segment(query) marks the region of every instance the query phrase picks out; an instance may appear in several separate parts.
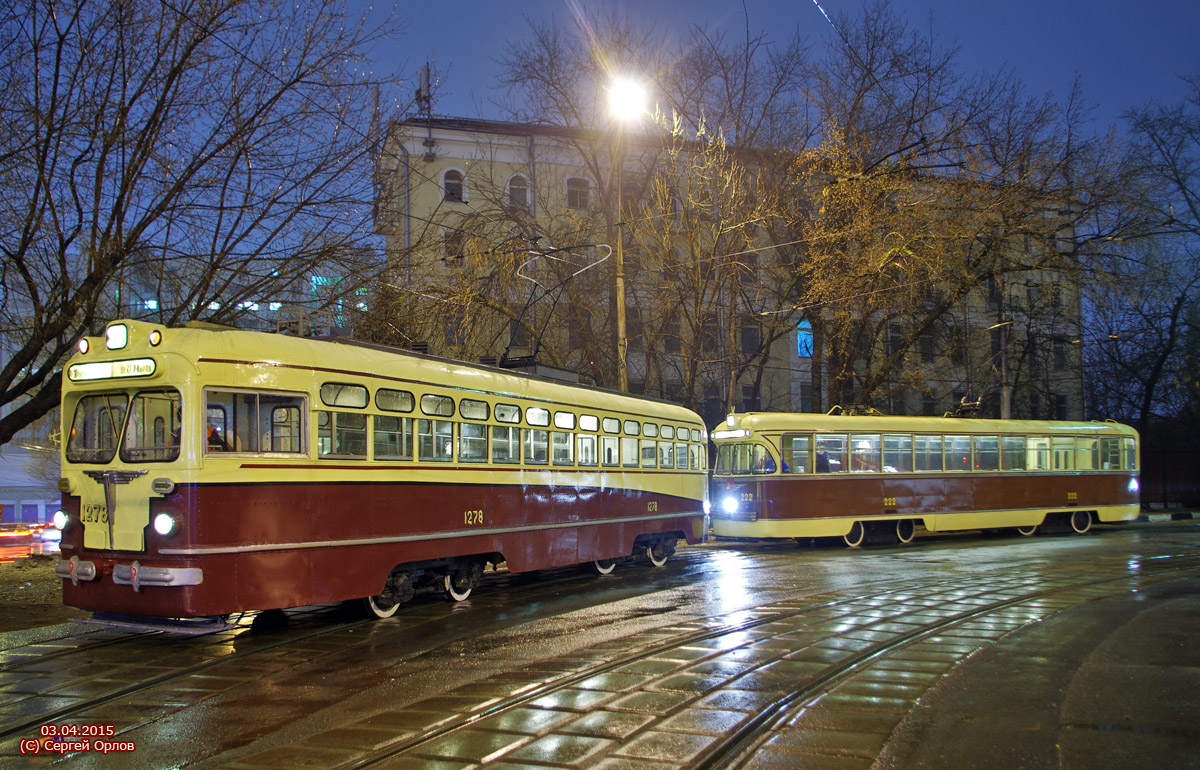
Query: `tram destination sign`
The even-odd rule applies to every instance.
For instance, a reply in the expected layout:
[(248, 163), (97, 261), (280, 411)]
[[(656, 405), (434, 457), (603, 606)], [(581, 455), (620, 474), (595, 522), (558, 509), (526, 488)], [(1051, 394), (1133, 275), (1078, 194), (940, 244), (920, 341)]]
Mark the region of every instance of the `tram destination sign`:
[(67, 370), (68, 380), (75, 382), (111, 379), (145, 377), (153, 375), (156, 370), (156, 361), (152, 358), (139, 358), (134, 359), (115, 361), (91, 362), (71, 365)]

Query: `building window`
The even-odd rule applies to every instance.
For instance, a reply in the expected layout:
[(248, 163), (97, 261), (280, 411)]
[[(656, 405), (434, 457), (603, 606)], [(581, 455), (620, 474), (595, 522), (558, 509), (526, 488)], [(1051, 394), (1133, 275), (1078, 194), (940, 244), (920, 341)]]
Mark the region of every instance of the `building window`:
[(517, 211), (530, 211), (529, 198), (529, 185), (527, 179), (523, 176), (519, 175), (515, 175), (509, 179), (508, 188), (508, 203), (510, 210)]
[(443, 232), (442, 255), (443, 261), (452, 260), (461, 260), (464, 254), (465, 237), (463, 231), (453, 230), (448, 230)]
[(743, 355), (751, 356), (759, 353), (762, 347), (762, 331), (759, 326), (750, 324), (741, 325), (741, 351)]
[(585, 209), (589, 207), (590, 203), (590, 184), (587, 179), (578, 177), (574, 177), (566, 179), (566, 202), (568, 207), (574, 209)]
[(1067, 368), (1066, 342), (1064, 338), (1060, 337), (1055, 337), (1052, 342), (1053, 354), (1053, 368), (1057, 371), (1061, 371)]
[(466, 181), (465, 176), (461, 171), (454, 169), (444, 172), (443, 180), (444, 200), (450, 202), (466, 202)]
[(1065, 394), (1057, 394), (1054, 396), (1055, 408), (1055, 420), (1066, 420), (1070, 419), (1069, 406), (1069, 397)]

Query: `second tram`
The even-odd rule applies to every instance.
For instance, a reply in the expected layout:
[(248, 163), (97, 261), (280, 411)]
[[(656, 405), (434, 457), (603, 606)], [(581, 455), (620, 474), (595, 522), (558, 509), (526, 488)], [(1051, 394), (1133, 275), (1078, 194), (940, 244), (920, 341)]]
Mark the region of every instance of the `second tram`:
[(1094, 522), (1127, 522), (1139, 516), (1138, 437), (1134, 428), (1110, 422), (1023, 421), (940, 417), (867, 416), (838, 414), (734, 413), (712, 435), (718, 451), (711, 489), (713, 535), (730, 538), (840, 538), (852, 548), (871, 541), (909, 542), (920, 525), (929, 531), (1008, 528), (1030, 536), (1041, 527), (1086, 532)]
[(505, 563), (513, 573), (591, 561), (602, 574), (630, 555), (661, 566), (681, 538), (693, 544), (706, 538), (707, 434), (699, 415), (672, 404), (397, 350), (210, 327), (171, 328), (129, 320), (110, 322), (104, 336), (85, 339), (64, 370), (63, 389), (62, 556), (55, 569), (63, 579), (64, 603), (93, 611), (143, 616), (192, 618), (358, 599), (367, 613), (386, 618), (423, 586), (465, 600), (489, 564)]

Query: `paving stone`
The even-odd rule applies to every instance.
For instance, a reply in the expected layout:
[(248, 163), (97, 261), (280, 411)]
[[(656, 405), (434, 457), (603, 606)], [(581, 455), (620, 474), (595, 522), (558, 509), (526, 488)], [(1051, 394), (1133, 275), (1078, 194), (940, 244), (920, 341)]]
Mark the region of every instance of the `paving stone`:
[(474, 724), (474, 728), (532, 735), (541, 735), (577, 717), (575, 712), (533, 708), (515, 708), (479, 721)]
[(780, 697), (779, 693), (756, 691), (731, 688), (724, 688), (700, 699), (694, 705), (699, 708), (708, 708), (722, 710), (728, 709), (751, 713), (757, 713), (767, 706), (773, 703)]
[(278, 768), (293, 768), (300, 770), (307, 768), (325, 768), (342, 764), (361, 756), (363, 752), (310, 747), (287, 746), (271, 749), (222, 766), (231, 770), (274, 770)]
[(723, 677), (701, 676), (695, 676), (684, 674), (675, 674), (656, 681), (647, 687), (649, 691), (661, 691), (678, 692), (693, 695), (703, 694), (728, 683), (728, 679)]
[(486, 731), (472, 728), (458, 731), (419, 747), (408, 753), (418, 756), (441, 760), (457, 760), (483, 763), (493, 760), (531, 740), (529, 736), (523, 734)]
[(655, 715), (663, 715), (692, 700), (695, 696), (687, 693), (643, 691), (620, 697), (605, 705), (606, 710), (617, 711), (623, 711)]
[(575, 685), (578, 689), (593, 690), (598, 690), (610, 692), (623, 692), (641, 687), (647, 680), (647, 676), (628, 673), (605, 673), (587, 679)]
[(839, 708), (849, 710), (901, 715), (909, 712), (915, 704), (915, 699), (908, 699), (873, 697), (858, 695), (835, 693), (821, 695), (809, 705), (818, 706), (826, 708)]
[(385, 729), (356, 727), (342, 727), (317, 734), (306, 739), (303, 743), (324, 748), (353, 750), (376, 751), (385, 746), (395, 742), (400, 738), (393, 732)]
[(601, 691), (574, 689), (565, 689), (539, 698), (530, 703), (532, 707), (559, 710), (573, 710), (582, 711), (591, 709), (614, 697), (612, 693)]
[(608, 757), (592, 766), (591, 770), (662, 770), (673, 766), (661, 760), (641, 760), (624, 757)]
[(556, 728), (556, 732), (571, 735), (580, 735), (624, 741), (647, 725), (655, 721), (655, 716), (643, 713), (607, 711), (597, 711), (577, 719), (569, 724)]
[(873, 697), (911, 699), (915, 699), (921, 696), (928, 688), (920, 684), (905, 684), (889, 682), (865, 681), (855, 677), (841, 684), (835, 688), (834, 692), (847, 695), (859, 695)]
[(699, 708), (693, 708), (681, 712), (664, 720), (655, 726), (655, 730), (684, 732), (715, 736), (719, 737), (735, 729), (749, 718), (748, 714), (741, 711)]
[(612, 673), (623, 673), (647, 675), (663, 675), (680, 669), (685, 666), (686, 662), (678, 661), (656, 660), (651, 659), (627, 664), (614, 669)]
[(372, 715), (358, 721), (355, 726), (393, 730), (399, 733), (413, 733), (422, 731), (453, 718), (458, 715), (414, 709), (404, 709), (387, 711)]
[(581, 767), (589, 765), (591, 760), (618, 745), (615, 741), (586, 736), (552, 734), (538, 739), (504, 756), (505, 762), (531, 762), (561, 766)]
[(829, 708), (812, 707), (803, 709), (787, 723), (787, 727), (815, 730), (830, 730), (863, 733), (890, 734), (904, 717), (900, 715), (841, 710)]
[(677, 764), (691, 761), (717, 740), (712, 737), (686, 733), (676, 733), (652, 731), (639, 736), (613, 752), (614, 756), (628, 757)]

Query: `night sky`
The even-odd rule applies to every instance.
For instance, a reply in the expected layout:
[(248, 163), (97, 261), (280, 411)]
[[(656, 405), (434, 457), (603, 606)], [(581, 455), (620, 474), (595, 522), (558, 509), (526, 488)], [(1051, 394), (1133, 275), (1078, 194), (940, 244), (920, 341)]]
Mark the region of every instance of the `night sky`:
[[(1142, 0), (1136, 3), (1111, 0), (1006, 0), (997, 3), (974, 0), (893, 0), (892, 9), (904, 15), (912, 26), (926, 28), (932, 12), (934, 29), (945, 43), (958, 42), (962, 72), (993, 71), (1007, 63), (1033, 92), (1065, 96), (1078, 72), (1086, 99), (1095, 105), (1098, 127), (1117, 122), (1122, 111), (1150, 100), (1175, 101), (1185, 93), (1179, 75), (1200, 75), (1200, 49), (1195, 41), (1200, 24), (1200, 3), (1193, 0)], [(570, 22), (576, 9), (586, 13), (602, 7), (600, 3), (563, 0), (459, 0), (455, 2), (396, 0), (394, 9), (411, 24), (399, 38), (376, 48), (374, 57), (379, 70), (399, 69), (407, 77), (429, 59), (445, 75), (435, 112), (460, 117), (500, 118), (501, 114), (490, 102), (498, 58), (507, 42), (528, 37), (526, 18)], [(684, 35), (690, 23), (740, 36), (746, 28), (741, 0), (611, 0), (604, 5), (667, 34)], [(817, 47), (834, 32), (811, 0), (744, 0), (752, 31), (766, 30), (783, 43), (796, 28)], [(391, 0), (347, 0), (352, 13), (369, 7), (376, 17), (393, 8)], [(861, 8), (861, 0), (819, 0), (830, 16)]]

